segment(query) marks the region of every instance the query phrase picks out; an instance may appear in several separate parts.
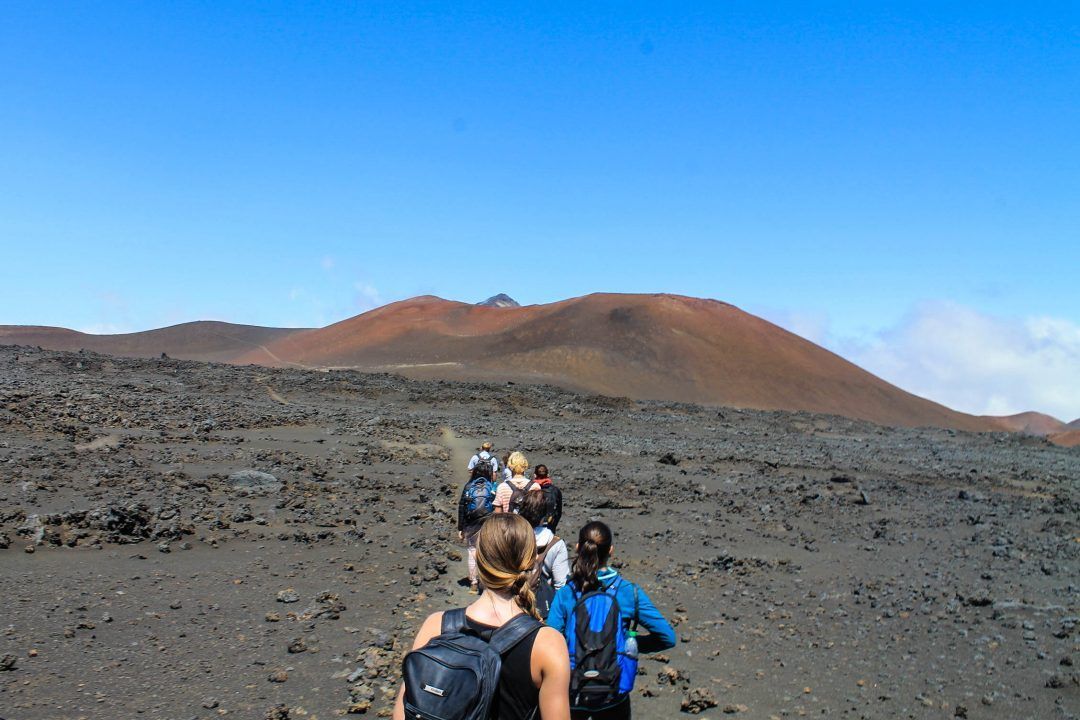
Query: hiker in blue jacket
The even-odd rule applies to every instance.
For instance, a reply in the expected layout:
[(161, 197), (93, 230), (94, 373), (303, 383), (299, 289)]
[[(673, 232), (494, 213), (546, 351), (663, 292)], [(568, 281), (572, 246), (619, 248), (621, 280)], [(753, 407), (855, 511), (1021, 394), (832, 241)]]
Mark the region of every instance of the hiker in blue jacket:
[[(571, 702), (573, 720), (628, 720), (631, 716), (629, 692), (633, 686), (638, 653), (662, 651), (674, 647), (677, 641), (674, 630), (641, 588), (622, 577), (609, 563), (613, 549), (611, 529), (602, 522), (593, 520), (580, 530), (570, 581), (556, 593), (546, 622), (569, 640), (572, 667)], [(589, 640), (578, 637), (581, 627), (596, 630), (591, 636), (594, 641), (607, 633), (607, 642), (616, 646), (605, 653), (586, 648)], [(621, 666), (617, 674), (623, 676), (619, 687), (611, 683), (606, 690), (596, 687), (596, 669), (602, 679), (610, 674), (602, 663)], [(605, 625), (602, 615), (605, 611), (615, 614), (614, 605), (608, 598), (614, 598), (620, 617), (621, 632)], [(637, 638), (635, 631), (639, 625), (649, 632)]]

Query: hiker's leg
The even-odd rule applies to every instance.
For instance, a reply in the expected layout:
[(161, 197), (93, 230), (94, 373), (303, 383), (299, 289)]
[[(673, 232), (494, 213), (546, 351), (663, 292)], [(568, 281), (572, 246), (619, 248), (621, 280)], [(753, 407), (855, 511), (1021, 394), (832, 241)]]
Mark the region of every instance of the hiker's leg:
[(478, 581), (478, 577), (476, 557), (476, 541), (478, 533), (474, 532), (466, 535), (468, 562), (468, 575), (470, 583), (474, 586)]

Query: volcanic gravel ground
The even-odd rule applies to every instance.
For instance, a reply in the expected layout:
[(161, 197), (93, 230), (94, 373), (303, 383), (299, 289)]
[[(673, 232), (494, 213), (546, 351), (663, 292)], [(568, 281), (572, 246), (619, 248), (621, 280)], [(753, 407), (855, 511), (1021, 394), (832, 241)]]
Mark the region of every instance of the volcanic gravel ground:
[(645, 588), (677, 628), (679, 647), (642, 661), (634, 699), (636, 717), (667, 718), (690, 712), (758, 718), (822, 715), (848, 717), (1070, 718), (1080, 715), (1077, 588), (1080, 547), (1080, 451), (1017, 435), (884, 428), (834, 417), (641, 402), (577, 395), (549, 387), (411, 381), (389, 375), (268, 369), (3, 347), (0, 351), (0, 575), (3, 585), (0, 643), (0, 717), (12, 720), (79, 718), (328, 718), (349, 714), (386, 715), (397, 683), (400, 658), (426, 613), (469, 601), (459, 581), (466, 571), (453, 522), (467, 453), (483, 438), (549, 465), (567, 500), (560, 535), (569, 536), (588, 518), (602, 518), (616, 530), (616, 565)]

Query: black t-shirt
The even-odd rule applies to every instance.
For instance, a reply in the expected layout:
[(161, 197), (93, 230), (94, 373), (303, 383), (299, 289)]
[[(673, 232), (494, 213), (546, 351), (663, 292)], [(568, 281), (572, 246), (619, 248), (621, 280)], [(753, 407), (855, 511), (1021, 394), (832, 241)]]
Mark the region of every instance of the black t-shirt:
[[(492, 717), (498, 720), (526, 720), (531, 717), (539, 702), (539, 690), (533, 683), (531, 669), (531, 653), (537, 632), (533, 632), (503, 656), (497, 695), (494, 705), (495, 711)], [(489, 640), (496, 627), (480, 623), (466, 616), (468, 628), (485, 640)]]

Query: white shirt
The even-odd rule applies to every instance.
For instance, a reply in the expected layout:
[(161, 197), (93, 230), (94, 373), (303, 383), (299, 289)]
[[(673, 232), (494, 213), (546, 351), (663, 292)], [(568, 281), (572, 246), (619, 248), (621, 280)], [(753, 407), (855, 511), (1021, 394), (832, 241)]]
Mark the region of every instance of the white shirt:
[[(544, 565), (549, 572), (553, 580), (553, 584), (556, 589), (563, 587), (569, 579), (570, 569), (568, 557), (568, 549), (564, 540), (560, 538), (558, 542), (550, 548), (545, 556)], [(554, 539), (554, 533), (544, 525), (534, 529), (537, 547), (545, 547)]]
[(467, 469), (472, 471), (481, 459), (486, 460), (490, 460), (492, 464), (493, 470), (497, 472), (499, 467), (498, 460), (486, 451), (482, 451), (473, 455), (468, 464)]

